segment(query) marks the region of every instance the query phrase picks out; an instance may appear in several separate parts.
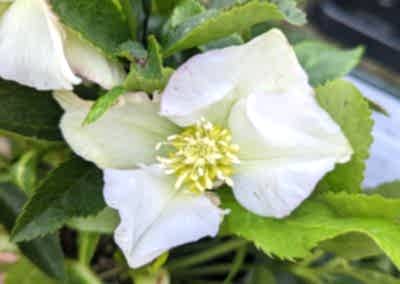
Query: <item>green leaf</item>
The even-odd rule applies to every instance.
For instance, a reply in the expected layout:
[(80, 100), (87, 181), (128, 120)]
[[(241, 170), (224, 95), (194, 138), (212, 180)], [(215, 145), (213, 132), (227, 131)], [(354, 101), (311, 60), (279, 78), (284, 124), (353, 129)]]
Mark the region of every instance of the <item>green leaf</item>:
[(124, 87), (118, 86), (112, 89), (105, 94), (98, 98), (92, 106), (84, 120), (83, 123), (84, 126), (94, 122), (100, 118), (106, 111), (116, 103), (118, 98), (122, 95), (126, 93), (126, 91)]
[[(276, 5), (281, 11), (285, 16), (288, 22), (297, 25), (302, 25), (306, 23), (306, 16), (303, 11), (297, 8), (297, 4), (296, 0), (270, 0), (270, 2)], [(248, 0), (213, 0), (211, 4), (211, 8), (225, 8), (237, 4), (248, 2)]]
[(0, 118), (0, 131), (10, 132), (35, 139), (56, 140), (61, 140), (62, 136), (58, 126), (62, 111), (58, 104), (54, 101), (49, 92), (40, 92), (30, 88), (22, 86), (18, 84), (0, 79), (0, 103), (1, 107)]
[(299, 265), (293, 265), (289, 268), (291, 272), (308, 283), (315, 284), (324, 284), (329, 283), (334, 284), (375, 284), (379, 283), (392, 284), (399, 284), (400, 280), (387, 273), (384, 273), (378, 270), (367, 269), (362, 266), (353, 265), (345, 260), (340, 258), (334, 258), (322, 263), (322, 266), (316, 265), (305, 266), (300, 263)]
[(153, 8), (153, 10), (163, 15), (169, 14), (173, 9), (175, 6), (179, 1), (180, 0), (152, 0)]
[(284, 16), (277, 6), (266, 1), (260, 0), (251, 0), (241, 4), (234, 5), (226, 9), (219, 10), (217, 9), (211, 9), (195, 15), (186, 19), (175, 26), (172, 26), (168, 33), (164, 35), (163, 40), (164, 52), (164, 56), (168, 57), (176, 52), (186, 49), (206, 44), (212, 41), (228, 36), (237, 32), (239, 33), (259, 23), (272, 20), (283, 20)]
[(7, 272), (4, 280), (4, 284), (30, 284), (34, 283), (47, 284), (53, 284), (58, 283), (44, 274), (33, 265), (26, 259), (22, 259)]
[(329, 81), (343, 77), (358, 65), (362, 57), (364, 50), (363, 46), (348, 50), (342, 50), (334, 47), (328, 44), (316, 41), (304, 41), (294, 46), (296, 54), (301, 64), (308, 74), (309, 75), (310, 83), (314, 86), (322, 85)]
[(324, 241), (320, 244), (320, 248), (328, 252), (330, 252), (349, 260), (357, 260), (365, 258), (382, 254), (382, 252), (373, 240), (372, 240), (365, 235), (358, 233), (350, 233), (348, 234), (339, 236), (331, 240)]
[(114, 232), (120, 221), (118, 213), (114, 210), (108, 207), (107, 207), (101, 211), (95, 216), (91, 216), (84, 218), (74, 218), (68, 221), (68, 226), (74, 229), (78, 230), (82, 232), (89, 232), (107, 234), (111, 234)]
[(130, 41), (125, 42), (119, 46), (115, 53), (116, 56), (120, 57), (125, 58), (132, 62), (136, 60), (145, 60), (147, 56), (147, 52), (144, 48), (141, 43), (134, 41), (128, 40)]
[(79, 262), (84, 265), (89, 266), (92, 258), (93, 258), (95, 252), (100, 239), (100, 234), (96, 233), (84, 232), (79, 232), (78, 243), (79, 249), (78, 254), (79, 258)]
[(72, 261), (68, 261), (67, 264), (68, 281), (66, 282), (69, 284), (101, 284), (103, 283), (88, 267), (77, 262)]
[(122, 7), (127, 19), (132, 39), (139, 40), (141, 40), (143, 36), (144, 27), (145, 23), (145, 18), (146, 18), (144, 9), (143, 2), (142, 0), (120, 0)]
[(180, 24), (194, 16), (206, 11), (206, 8), (197, 0), (182, 0), (172, 11), (172, 12), (168, 19), (162, 28), (161, 35), (162, 38), (167, 38), (170, 31), (176, 28)]
[(58, 279), (64, 279), (64, 262), (63, 264), (64, 257), (63, 252), (56, 234), (52, 234), (27, 242), (22, 242), (18, 243), (18, 245), (23, 254), (28, 258), (39, 268), (44, 272), (51, 277)]
[(373, 125), (373, 121), (371, 118), (371, 110), (362, 95), (355, 86), (348, 82), (341, 80), (336, 80), (319, 87), (316, 89), (318, 102), (332, 117), (340, 126), (351, 144), (354, 152), (351, 161), (345, 164), (337, 165), (334, 171), (330, 172), (319, 184), (319, 190), (325, 190), (338, 191), (361, 192), (361, 184), (364, 178), (365, 162), (369, 155), (369, 149), (373, 139), (371, 134)]
[(146, 62), (142, 65), (139, 63), (134, 63), (131, 65), (131, 69), (128, 75), (124, 84), (125, 89), (129, 91), (143, 91), (150, 94), (157, 90), (162, 90), (166, 84), (169, 78), (173, 71), (172, 69), (163, 67), (163, 62), (161, 53), (160, 48), (154, 36), (150, 36), (148, 42), (148, 56)]
[(246, 2), (248, 0), (212, 0), (210, 5), (208, 6), (211, 8), (221, 9), (222, 8), (226, 8), (230, 6)]
[(12, 233), (12, 239), (17, 242), (29, 240), (53, 232), (62, 226), (71, 218), (91, 215), (95, 214), (105, 207), (105, 205), (102, 195), (103, 184), (101, 171), (92, 164), (74, 156), (73, 158), (51, 172), (48, 176), (35, 190), (33, 195), (24, 207), (22, 212), (18, 218)]
[(105, 53), (111, 56), (120, 44), (130, 39), (129, 27), (123, 19), (122, 14), (112, 0), (50, 0), (53, 9), (63, 23), (79, 33), (86, 39)]
[(306, 16), (304, 12), (298, 8), (297, 9), (297, 4), (296, 0), (271, 0), (269, 1), (275, 4), (276, 4), (285, 16), (288, 22), (295, 25), (302, 25), (306, 23)]
[(222, 38), (211, 42), (205, 45), (199, 47), (200, 50), (204, 52), (205, 51), (216, 49), (219, 49), (227, 47), (236, 45), (240, 45), (244, 43), (244, 41), (242, 37), (238, 34), (234, 34), (227, 37)]
[(18, 263), (11, 268), (6, 274), (4, 284), (71, 284), (102, 284), (101, 280), (88, 268), (85, 266), (73, 261), (67, 261), (67, 271), (68, 275), (67, 280), (63, 282), (52, 279), (48, 277), (39, 270), (34, 267), (29, 261), (25, 259), (21, 259)]
[(400, 200), (386, 199), (378, 195), (350, 194), (344, 192), (338, 193), (328, 193), (316, 196), (306, 201), (290, 216), (284, 219), (265, 218), (256, 215), (241, 207), (229, 191), (221, 191), (222, 207), (232, 210), (225, 218), (222, 232), (234, 234), (254, 242), (255, 246), (270, 255), (274, 255), (280, 258), (292, 260), (309, 256), (310, 250), (314, 248), (321, 242), (342, 235), (355, 232), (364, 234), (370, 238), (385, 252), (398, 268), (400, 267), (400, 225), (398, 221), (400, 216)]
[[(64, 279), (64, 268), (63, 253), (57, 238), (53, 235), (48, 235), (48, 236), (28, 242), (17, 243), (22, 253), (27, 257), (44, 272), (50, 276), (60, 279)], [(14, 186), (7, 184), (0, 184), (0, 223), (2, 223), (9, 232), (14, 225), (17, 216), (26, 200), (26, 198), (22, 191)]]
[(37, 167), (39, 160), (39, 151), (35, 149), (28, 151), (22, 155), (22, 157), (13, 165), (12, 170), (12, 179), (15, 184), (25, 192), (28, 196), (32, 194), (35, 185), (37, 181)]
[[(344, 271), (338, 271), (345, 275), (348, 275), (354, 279), (356, 279), (360, 281), (365, 284), (375, 284), (379, 283), (390, 284), (400, 284), (400, 280), (398, 278), (387, 273), (384, 273), (376, 270), (370, 269), (356, 268), (352, 268), (354, 269), (348, 269)], [(343, 283), (344, 282), (334, 282), (338, 284)], [(358, 282), (352, 282), (355, 283), (360, 283)]]
[(400, 180), (397, 180), (392, 182), (383, 184), (373, 189), (367, 189), (367, 192), (370, 192), (374, 194), (379, 194), (387, 198), (400, 198)]
[(205, 7), (200, 4), (197, 0), (183, 0), (181, 1), (180, 1), (178, 6), (176, 6), (168, 20), (165, 25), (163, 29), (164, 29), (163, 33), (167, 34), (168, 33), (170, 29), (174, 28), (189, 18), (196, 15), (206, 11)]

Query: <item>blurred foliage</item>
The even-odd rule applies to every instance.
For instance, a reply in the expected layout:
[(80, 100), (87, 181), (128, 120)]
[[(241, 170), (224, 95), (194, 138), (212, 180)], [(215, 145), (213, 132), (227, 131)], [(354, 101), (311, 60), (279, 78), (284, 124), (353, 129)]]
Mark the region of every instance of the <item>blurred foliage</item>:
[[(193, 55), (213, 49), (240, 44), (273, 27), (281, 27), (292, 42), (300, 62), (309, 75), (311, 84), (317, 87), (318, 101), (343, 128), (356, 153), (350, 163), (336, 168), (319, 186), (320, 194), (306, 202), (293, 216), (282, 221), (259, 218), (234, 205), (221, 234), (215, 239), (207, 239), (177, 248), (159, 258), (147, 267), (137, 270), (130, 269), (112, 240), (111, 234), (119, 223), (118, 213), (105, 206), (102, 196), (102, 177), (99, 168), (74, 156), (63, 140), (58, 124), (63, 112), (48, 92), (41, 92), (0, 79), (0, 224), (0, 271), (5, 273), (5, 284), (48, 284), (65, 283), (70, 284), (127, 283), (148, 284), (187, 283), (290, 284), (311, 283), (360, 284), (400, 283), (399, 272), (385, 252), (399, 265), (400, 261), (398, 213), (399, 181), (370, 190), (372, 196), (362, 194), (360, 185), (371, 139), (370, 107), (353, 85), (337, 79), (351, 71), (361, 60), (362, 48), (343, 50), (324, 43), (309, 40), (308, 34), (293, 26), (305, 23), (305, 16), (294, 0), (93, 0), (49, 0), (50, 4), (62, 23), (79, 32), (81, 36), (113, 60), (120, 60), (130, 72), (124, 84), (107, 93), (98, 86), (85, 83), (74, 90), (80, 97), (96, 101), (88, 115), (87, 123), (93, 122), (115, 104), (123, 91), (146, 91), (150, 93), (162, 90), (173, 70)], [(12, 253), (20, 259), (15, 265), (1, 264), (1, 252)], [(10, 243), (10, 234), (18, 243)], [(225, 195), (225, 203), (231, 198)]]

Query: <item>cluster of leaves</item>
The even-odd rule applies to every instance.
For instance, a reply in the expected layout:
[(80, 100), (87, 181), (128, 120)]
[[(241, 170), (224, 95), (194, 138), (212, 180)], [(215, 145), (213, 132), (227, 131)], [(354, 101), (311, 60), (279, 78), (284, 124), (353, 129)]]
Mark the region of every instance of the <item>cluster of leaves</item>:
[[(352, 84), (340, 79), (358, 65), (363, 49), (341, 50), (316, 41), (304, 41), (295, 45), (296, 54), (315, 88), (318, 102), (341, 127), (352, 145), (355, 152), (350, 163), (338, 166), (321, 181), (314, 195), (303, 204), (288, 218), (281, 220), (262, 218), (245, 210), (236, 203), (229, 191), (219, 191), (223, 206), (232, 209), (223, 224), (221, 239), (203, 242), (174, 250), (165, 267), (171, 273), (174, 283), (195, 283), (194, 279), (222, 279), (219, 283), (231, 283), (238, 278), (249, 284), (279, 282), (285, 277), (287, 283), (296, 283), (300, 279), (308, 283), (400, 283), (391, 275), (395, 270), (391, 263), (400, 269), (400, 225), (398, 221), (400, 214), (399, 183), (390, 184), (376, 190), (373, 196), (362, 192), (361, 184), (369, 148), (372, 142), (372, 125), (370, 105)], [(6, 231), (0, 230), (1, 235), (7, 234), (18, 247), (6, 246), (10, 250), (20, 252), (23, 256), (17, 264), (8, 268), (5, 283), (102, 283), (88, 265), (100, 257), (93, 258), (99, 243), (112, 233), (118, 221), (116, 213), (105, 206), (102, 196), (102, 172), (92, 164), (73, 155), (63, 141), (58, 125), (62, 112), (49, 93), (41, 92), (0, 79), (0, 134), (8, 139), (9, 149), (0, 151), (0, 222)], [(144, 91), (151, 93), (164, 87), (175, 67), (195, 53), (245, 42), (254, 37), (254, 25), (282, 21), (295, 25), (302, 25), (305, 21), (305, 14), (296, 7), (296, 0), (219, 0), (209, 1), (187, 0), (49, 0), (51, 6), (62, 22), (74, 30), (109, 57), (123, 62), (130, 71), (124, 83), (106, 93), (95, 87), (79, 87), (75, 90), (79, 95), (96, 99), (84, 123), (92, 123), (101, 117), (125, 91)], [(167, 260), (164, 256), (147, 269), (131, 272), (114, 247), (104, 255), (114, 254), (110, 271), (104, 272), (98, 262), (96, 269), (104, 279), (130, 277), (140, 284), (165, 272), (159, 268)], [(65, 239), (72, 238), (61, 233), (77, 231), (77, 253)], [(381, 256), (383, 251), (392, 262)], [(79, 261), (70, 259), (77, 254)]]

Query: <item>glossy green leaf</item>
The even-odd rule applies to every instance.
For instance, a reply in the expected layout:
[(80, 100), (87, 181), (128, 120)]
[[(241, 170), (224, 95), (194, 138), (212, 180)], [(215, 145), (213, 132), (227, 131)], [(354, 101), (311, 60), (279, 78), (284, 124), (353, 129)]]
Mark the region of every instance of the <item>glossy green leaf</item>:
[(163, 43), (164, 49), (164, 56), (169, 56), (179, 51), (190, 48), (203, 45), (215, 40), (228, 36), (237, 32), (241, 32), (259, 23), (272, 20), (281, 20), (286, 18), (276, 5), (272, 4), (267, 1), (259, 0), (251, 0), (244, 3), (234, 5), (226, 9), (210, 9), (201, 13), (188, 18), (176, 25), (172, 25), (168, 32), (164, 34)]
[(112, 89), (105, 94), (98, 98), (95, 102), (91, 107), (88, 114), (83, 122), (83, 125), (87, 125), (94, 122), (98, 119), (111, 107), (115, 104), (120, 96), (126, 93), (126, 91), (124, 87), (118, 86)]
[[(206, 9), (196, 0), (184, 0), (186, 1), (181, 1), (179, 5), (175, 8), (167, 23), (163, 28), (167, 30), (175, 27), (189, 18), (196, 15), (206, 11)], [(244, 42), (243, 38), (237, 33), (228, 36), (211, 41), (204, 45), (199, 46), (199, 49), (204, 52), (209, 50), (216, 49), (224, 48), (230, 46), (243, 44)], [(229, 0), (227, 1), (213, 1), (211, 4), (211, 8), (218, 8), (218, 9), (226, 7), (243, 2), (239, 0)], [(167, 34), (168, 30), (163, 33)]]
[(211, 42), (205, 45), (199, 47), (200, 50), (204, 52), (205, 51), (216, 49), (219, 49), (231, 46), (244, 44), (244, 41), (242, 37), (238, 34), (234, 34), (229, 36), (228, 36)]
[(103, 183), (101, 171), (92, 164), (77, 157), (74, 157), (51, 172), (45, 180), (36, 188), (34, 193), (25, 206), (17, 221), (12, 234), (13, 240), (17, 242), (29, 240), (51, 233), (55, 231), (66, 223), (70, 218), (74, 217), (87, 216), (95, 214), (105, 207), (102, 193)]
[(72, 228), (80, 231), (98, 233), (107, 234), (111, 234), (114, 232), (120, 221), (118, 213), (114, 210), (108, 207), (105, 208), (96, 215), (83, 218), (73, 218), (68, 221), (68, 226)]
[[(64, 278), (64, 264), (63, 253), (58, 240), (56, 236), (52, 235), (49, 235), (45, 237), (31, 241), (18, 243), (18, 245), (22, 253), (32, 261), (40, 269), (52, 277), (61, 279)], [(14, 186), (7, 184), (0, 184), (0, 223), (2, 223), (9, 232), (14, 225), (17, 216), (26, 200), (24, 193)]]
[(106, 54), (111, 55), (120, 44), (130, 39), (130, 32), (127, 24), (123, 19), (122, 14), (112, 0), (50, 0), (53, 9), (63, 23), (79, 33), (87, 40), (100, 49)]
[(382, 254), (382, 252), (373, 240), (372, 240), (365, 235), (358, 233), (350, 233), (345, 235), (339, 236), (331, 240), (328, 240), (321, 243), (320, 248), (328, 252), (334, 253), (336, 255), (344, 258), (350, 260), (357, 260), (365, 258)]
[(304, 12), (298, 8), (297, 7), (297, 1), (295, 0), (271, 0), (269, 1), (275, 4), (276, 4), (285, 16), (288, 22), (295, 25), (302, 25), (306, 23), (306, 16)]
[(176, 27), (183, 22), (191, 17), (206, 11), (205, 6), (201, 5), (199, 1), (195, 0), (183, 0), (179, 2), (179, 4), (173, 10), (164, 27), (163, 33), (167, 36), (168, 33), (170, 29), (172, 29)]
[[(306, 16), (304, 12), (300, 10), (297, 6), (297, 0), (270, 0), (270, 2), (276, 5), (281, 11), (285, 16), (288, 22), (297, 25), (302, 25), (306, 23)], [(245, 3), (249, 0), (211, 0), (211, 8), (226, 8), (232, 6), (236, 4)]]
[(225, 8), (248, 1), (249, 0), (211, 0), (211, 2), (209, 5), (210, 8), (214, 8), (219, 9)]
[(130, 41), (125, 42), (119, 46), (115, 53), (116, 56), (128, 59), (129, 61), (133, 62), (137, 60), (145, 60), (147, 56), (147, 52), (144, 48), (141, 43), (134, 41), (128, 40)]
[(369, 149), (372, 143), (372, 134), (373, 121), (371, 118), (371, 111), (368, 104), (356, 87), (349, 82), (341, 80), (336, 80), (319, 87), (316, 89), (318, 102), (331, 116), (340, 126), (352, 146), (354, 153), (350, 162), (343, 164), (337, 165), (334, 171), (330, 172), (319, 184), (319, 189), (323, 190), (357, 192), (361, 192), (361, 184), (364, 178), (365, 162), (369, 155)]
[(13, 165), (12, 170), (12, 179), (15, 184), (25, 192), (28, 196), (32, 194), (35, 185), (37, 181), (37, 168), (39, 160), (39, 150), (33, 149), (23, 154), (21, 158)]
[(143, 64), (139, 63), (132, 63), (130, 72), (129, 73), (124, 84), (124, 88), (129, 91), (143, 91), (150, 94), (157, 90), (162, 90), (166, 84), (169, 78), (173, 71), (172, 69), (163, 67), (163, 63), (162, 56), (160, 48), (154, 36), (150, 36), (148, 42), (148, 55), (147, 60)]
[(16, 83), (0, 79), (0, 103), (1, 107), (0, 116), (0, 131), (10, 132), (27, 137), (35, 139), (56, 140), (61, 140), (62, 136), (58, 126), (62, 111), (58, 104), (54, 101), (49, 92), (40, 92), (30, 88), (22, 86)]
[(161, 14), (166, 15), (164, 14), (169, 14), (173, 9), (180, 1), (178, 0), (152, 0), (153, 8), (153, 10)]
[(143, 36), (145, 21), (146, 17), (142, 0), (120, 0), (123, 10), (126, 16), (130, 31), (132, 39), (139, 40), (141, 40)]
[(230, 192), (222, 190), (222, 207), (230, 209), (230, 213), (225, 217), (222, 229), (224, 233), (231, 233), (252, 241), (260, 249), (266, 253), (284, 259), (292, 260), (309, 256), (310, 250), (316, 247), (320, 242), (352, 232), (361, 233), (370, 238), (386, 253), (396, 266), (400, 268), (400, 224), (398, 220), (400, 216), (400, 200), (386, 199), (378, 195), (350, 194), (344, 192), (338, 193), (329, 193), (316, 196), (304, 202), (291, 216), (284, 219), (277, 219), (260, 217), (250, 212), (239, 205)]
[(308, 74), (309, 75), (310, 83), (315, 86), (321, 85), (329, 81), (343, 77), (358, 65), (365, 50), (361, 46), (350, 50), (342, 50), (334, 47), (328, 44), (316, 41), (306, 41), (295, 45), (294, 48), (297, 56), (301, 64)]

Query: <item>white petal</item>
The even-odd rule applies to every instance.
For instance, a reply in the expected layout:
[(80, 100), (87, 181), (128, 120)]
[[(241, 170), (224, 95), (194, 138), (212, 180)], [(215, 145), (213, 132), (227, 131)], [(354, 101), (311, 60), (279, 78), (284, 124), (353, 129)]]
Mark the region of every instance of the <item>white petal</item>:
[[(241, 97), (245, 97), (254, 92), (281, 92), (289, 89), (293, 89), (303, 92), (310, 92), (307, 76), (299, 64), (292, 48), (285, 37), (279, 30), (274, 29), (245, 44), (207, 52), (193, 57), (179, 68), (172, 76), (162, 96), (161, 113), (181, 125), (193, 124), (201, 115), (214, 122), (223, 123), (222, 119), (226, 119), (229, 111), (235, 100)], [(220, 102), (226, 99), (228, 102)], [(215, 114), (219, 114), (216, 120)]]
[(300, 160), (291, 159), (275, 161), (260, 161), (242, 166), (239, 173), (233, 177), (234, 183), (234, 194), (239, 203), (249, 210), (256, 214), (267, 217), (283, 218), (287, 216), (305, 200), (312, 192), (320, 179), (328, 172), (334, 168), (335, 160), (326, 158), (311, 160)]
[(242, 205), (257, 214), (265, 216), (282, 217), (287, 216), (303, 201), (311, 194), (319, 180), (328, 172), (332, 170), (336, 163), (345, 163), (351, 158), (352, 148), (340, 128), (323, 109), (319, 106), (314, 97), (306, 93), (271, 93), (269, 94), (252, 95), (236, 104), (232, 111), (229, 124), (233, 137), (233, 141), (241, 146), (239, 156), (241, 163), (233, 179), (235, 183), (234, 188), (235, 196)]
[(107, 58), (98, 50), (83, 39), (75, 32), (65, 28), (67, 35), (65, 45), (66, 55), (69, 63), (75, 74), (76, 74), (90, 81), (98, 83), (101, 86), (106, 89), (110, 89), (122, 83), (126, 75), (122, 65), (118, 62)]
[(0, 20), (0, 76), (6, 79), (15, 81), (41, 90), (62, 89), (72, 89), (72, 84), (80, 84), (80, 79), (75, 76), (69, 66), (64, 54), (62, 32), (56, 18), (52, 13), (50, 8), (44, 0), (16, 0), (4, 14)]
[(148, 263), (163, 253), (174, 247), (187, 243), (196, 241), (207, 236), (215, 236), (218, 232), (219, 226), (223, 218), (223, 211), (217, 207), (204, 195), (195, 194), (188, 191), (174, 189), (175, 178), (164, 174), (158, 166), (153, 166), (138, 170), (104, 170), (105, 187), (104, 192), (106, 202), (111, 207), (119, 211), (121, 222), (115, 233), (115, 240), (123, 252), (130, 266), (136, 268)]
[(93, 102), (83, 100), (70, 92), (56, 92), (55, 97), (65, 110), (60, 126), (65, 139), (74, 151), (79, 155), (86, 159), (94, 162), (101, 168), (132, 168), (136, 166), (140, 163), (148, 163), (155, 162), (156, 153), (155, 148), (157, 143), (165, 140), (167, 136), (179, 132), (178, 128), (167, 120), (158, 115), (159, 105), (160, 104), (150, 101), (144, 93), (140, 93), (125, 95), (122, 99), (120, 103), (114, 106), (95, 122), (83, 127), (82, 124)]

